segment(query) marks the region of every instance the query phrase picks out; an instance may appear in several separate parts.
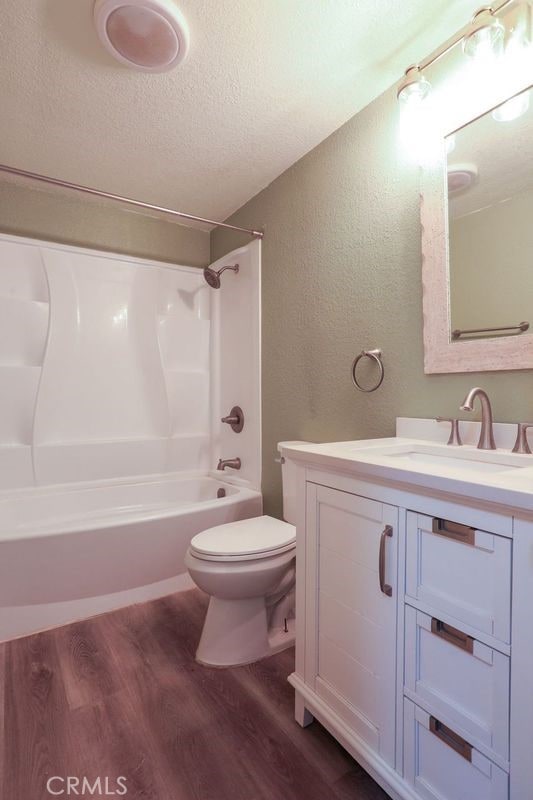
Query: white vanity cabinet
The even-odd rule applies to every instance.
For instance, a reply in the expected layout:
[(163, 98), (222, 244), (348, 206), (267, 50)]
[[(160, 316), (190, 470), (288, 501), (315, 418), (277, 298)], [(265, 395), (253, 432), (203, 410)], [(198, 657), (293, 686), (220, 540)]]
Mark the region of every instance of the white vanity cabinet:
[(394, 800), (533, 800), (533, 622), (533, 520), (517, 519), (509, 508), (463, 502), (452, 495), (411, 491), (403, 484), (396, 486), (296, 459), (299, 469), (297, 536), (297, 612), (296, 671), (289, 679), (296, 691), (296, 720), (303, 726), (316, 717), (364, 767)]

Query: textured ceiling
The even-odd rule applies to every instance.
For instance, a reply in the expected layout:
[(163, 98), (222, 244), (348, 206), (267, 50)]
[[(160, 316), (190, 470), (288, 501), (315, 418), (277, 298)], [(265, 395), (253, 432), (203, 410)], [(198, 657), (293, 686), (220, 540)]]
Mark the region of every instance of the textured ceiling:
[(178, 0), (190, 26), (191, 48), (187, 61), (173, 72), (153, 75), (136, 72), (114, 61), (99, 45), (92, 23), (92, 0), (2, 0), (0, 36), (0, 161), (23, 168), (222, 220), (399, 78), (404, 68), (424, 55), (466, 22), (481, 0), (252, 0)]

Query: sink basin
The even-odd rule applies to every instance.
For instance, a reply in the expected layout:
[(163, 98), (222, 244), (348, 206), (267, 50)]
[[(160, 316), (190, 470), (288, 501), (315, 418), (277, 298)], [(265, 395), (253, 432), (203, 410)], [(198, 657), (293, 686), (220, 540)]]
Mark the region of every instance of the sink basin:
[(391, 458), (408, 460), (414, 464), (425, 465), (429, 467), (442, 467), (455, 471), (459, 469), (469, 471), (480, 472), (484, 474), (516, 469), (526, 465), (520, 464), (508, 464), (494, 461), (487, 461), (462, 457), (453, 457), (437, 454), (431, 454), (420, 452), (415, 450), (405, 453), (399, 453), (388, 456)]
[(373, 460), (388, 461), (398, 466), (410, 468), (415, 470), (451, 474), (457, 474), (458, 472), (485, 475), (530, 467), (533, 467), (533, 457), (531, 456), (499, 451), (487, 451), (469, 447), (449, 447), (445, 445), (434, 445), (419, 443), (410, 443), (378, 447), (358, 452), (367, 460)]

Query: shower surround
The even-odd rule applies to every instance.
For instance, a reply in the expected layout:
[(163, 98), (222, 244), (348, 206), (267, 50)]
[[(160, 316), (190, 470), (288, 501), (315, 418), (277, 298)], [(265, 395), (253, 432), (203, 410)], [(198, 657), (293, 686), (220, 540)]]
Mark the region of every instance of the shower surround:
[[(122, 574), (114, 595), (112, 570), (106, 569), (105, 593), (110, 599), (103, 610), (174, 589), (168, 578), (184, 572), (183, 553), (197, 525), (174, 518), (176, 564), (168, 570), (173, 541), (165, 539), (167, 566), (158, 572), (161, 553), (150, 556), (150, 546), (157, 546), (156, 521), (161, 512), (170, 521), (177, 509), (181, 518), (189, 506), (200, 521), (199, 504), (209, 504), (209, 525), (260, 513), (260, 242), (253, 242), (212, 265), (214, 269), (239, 262), (239, 275), (227, 271), (219, 291), (207, 286), (201, 270), (2, 235), (0, 239), (0, 436), (0, 506), (11, 510), (0, 532), (0, 562), (16, 567), (16, 597), (0, 590), (0, 620), (10, 618), (10, 636), (102, 610), (97, 582), (81, 581), (78, 596), (72, 579), (69, 592), (44, 589), (35, 595), (35, 575), (51, 556), (56, 586), (61, 584), (61, 569), (83, 571), (73, 534), (98, 530), (92, 541), (99, 550), (94, 564), (116, 559), (117, 571), (129, 544), (124, 522), (134, 526), (138, 559), (130, 581)], [(164, 490), (165, 504), (145, 503), (147, 481), (165, 486), (186, 479), (201, 484), (212, 473), (210, 494), (192, 488), (186, 496)], [(247, 416), (244, 430), (238, 435), (219, 421), (237, 403)], [(216, 512), (217, 478), (242, 489)], [(219, 458), (241, 457), (241, 471), (212, 474)], [(90, 510), (70, 508), (74, 499), (90, 490)], [(54, 613), (32, 615), (29, 607), (53, 600)], [(32, 524), (23, 510), (42, 508)], [(138, 547), (139, 530), (144, 531), (147, 547)], [(18, 607), (25, 621), (20, 630), (15, 618)], [(51, 544), (43, 550), (43, 532)], [(42, 502), (43, 493), (54, 501)], [(27, 576), (21, 566), (27, 560)]]

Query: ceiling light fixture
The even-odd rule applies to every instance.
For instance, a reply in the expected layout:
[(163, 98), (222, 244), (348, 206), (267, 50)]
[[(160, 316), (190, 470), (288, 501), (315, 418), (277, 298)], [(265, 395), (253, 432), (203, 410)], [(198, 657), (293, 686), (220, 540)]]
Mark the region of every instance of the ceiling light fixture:
[(94, 8), (94, 21), (100, 40), (109, 53), (120, 62), (137, 69), (148, 72), (161, 72), (170, 70), (184, 60), (188, 50), (189, 40), (188, 28), (184, 17), (172, 0), (96, 0)]

